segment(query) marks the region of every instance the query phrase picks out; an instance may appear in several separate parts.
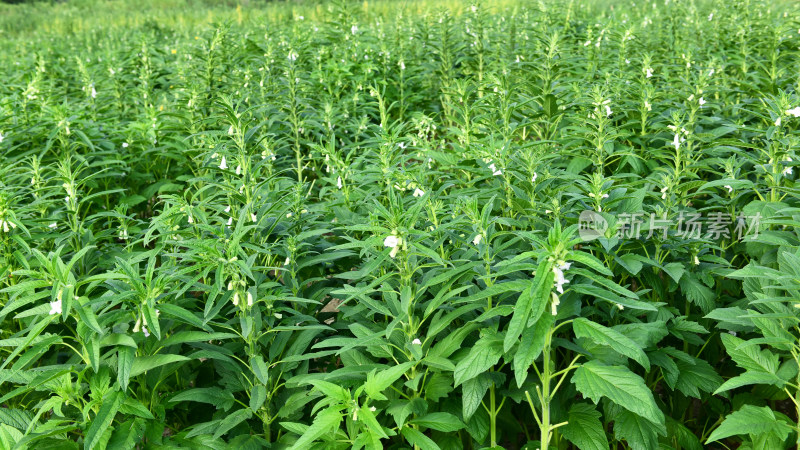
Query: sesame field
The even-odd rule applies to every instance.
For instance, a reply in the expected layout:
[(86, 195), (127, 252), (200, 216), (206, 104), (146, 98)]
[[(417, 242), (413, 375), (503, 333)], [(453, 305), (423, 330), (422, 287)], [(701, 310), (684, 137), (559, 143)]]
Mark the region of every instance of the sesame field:
[(791, 0), (458, 0), (356, 1), (69, 0), (0, 5), (0, 449), (515, 449), (540, 450), (795, 449), (800, 437), (800, 4)]

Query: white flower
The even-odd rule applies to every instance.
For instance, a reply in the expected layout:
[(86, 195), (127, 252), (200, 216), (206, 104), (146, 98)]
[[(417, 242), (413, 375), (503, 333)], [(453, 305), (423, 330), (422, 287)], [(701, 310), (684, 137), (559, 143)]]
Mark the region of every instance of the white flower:
[(557, 308), (560, 303), (560, 301), (558, 297), (555, 293), (550, 293), (552, 294), (551, 313), (554, 316), (558, 315), (557, 314)]
[(661, 189), (662, 196), (661, 197), (662, 199), (666, 199), (668, 188), (669, 187), (665, 186)]
[(122, 145), (123, 148), (126, 148), (130, 145), (126, 142), (125, 141)]
[(354, 24), (351, 28), (351, 34), (355, 35), (358, 31), (358, 27), (355, 25)]
[(675, 148), (677, 151), (680, 147), (680, 143), (681, 141), (680, 137), (678, 133), (677, 132), (674, 136), (674, 138), (672, 144)]
[(421, 197), (425, 195), (425, 192), (418, 188), (417, 187), (413, 193), (414, 198), (415, 197)]
[(698, 101), (699, 105), (702, 106), (706, 103), (706, 102), (703, 97), (700, 97)]
[(415, 338), (412, 342), (413, 345), (421, 345), (422, 343), (420, 339), (419, 338)]
[(696, 254), (694, 257), (694, 263), (695, 265), (699, 265), (700, 263), (699, 257)]
[(58, 223), (54, 222), (52, 223), (47, 227), (51, 229), (55, 229), (57, 228), (57, 224)]
[(298, 57), (298, 56), (297, 52), (293, 51), (291, 51), (288, 55), (288, 59), (292, 61), (295, 61)]
[(651, 78), (653, 74), (653, 69), (651, 68), (646, 68), (645, 70), (646, 74), (646, 78)]
[(62, 314), (62, 301), (59, 297), (56, 301), (50, 302), (50, 308), (49, 315), (57, 315)]
[(1, 131), (0, 134), (0, 143), (2, 143), (4, 138), (3, 134), (2, 133)]
[(799, 117), (800, 117), (800, 107), (796, 107), (792, 109), (785, 111), (786, 115), (790, 115), (796, 118)]
[(623, 310), (624, 308), (624, 306), (622, 304), (616, 303), (616, 306), (619, 310)]
[(188, 223), (190, 224), (194, 223), (194, 221), (192, 215), (190, 215), (192, 214), (188, 215)]
[(142, 326), (142, 333), (143, 333), (145, 337), (149, 337), (150, 335), (149, 331), (147, 330), (146, 326)]
[(406, 69), (406, 67), (404, 63), (405, 62), (401, 60), (399, 63), (400, 70), (402, 71)]
[(630, 64), (630, 60), (626, 58), (625, 61), (626, 64)]
[(241, 173), (241, 169), (242, 171), (241, 165), (237, 165), (235, 172), (236, 175), (240, 175)]
[(607, 117), (610, 117), (613, 113), (609, 105), (605, 105), (606, 113)]
[(710, 13), (708, 17), (708, 21), (711, 21), (713, 18), (714, 14), (712, 13)]
[(402, 240), (399, 236), (393, 234), (386, 237), (384, 241), (384, 246), (392, 248), (390, 255), (391, 258), (395, 258), (396, 255), (399, 250)]
[(477, 6), (473, 5), (471, 6), (471, 10), (474, 14), (477, 10)]
[(287, 257), (285, 260), (283, 265), (285, 266), (289, 265), (291, 261), (290, 257)]
[(341, 176), (340, 175), (337, 179), (337, 187), (338, 189), (342, 189), (343, 185)]
[[(785, 175), (789, 175), (793, 173), (793, 169), (790, 165), (789, 167), (787, 167), (782, 171), (782, 175), (787, 176)], [(786, 162), (792, 162), (792, 158), (787, 156), (784, 160)]]
[(565, 263), (553, 267), (553, 271), (555, 275), (554, 282), (556, 291), (563, 294), (563, 285), (569, 283), (569, 280), (566, 280), (564, 276), (564, 271), (569, 269), (571, 265), (570, 263)]
[(96, 99), (97, 93), (93, 84), (91, 86), (91, 96), (94, 100), (95, 97)]
[(253, 297), (252, 295), (248, 290), (247, 295), (247, 306), (253, 306)]
[(234, 306), (238, 306), (239, 302), (239, 295), (238, 290), (236, 293), (235, 291), (232, 302)]
[(645, 100), (644, 105), (648, 112), (652, 110), (652, 106), (647, 100), (646, 102)]
[(257, 222), (257, 215), (254, 213), (252, 213), (251, 216), (251, 221), (253, 222)]
[(392, 248), (396, 247), (400, 244), (401, 240), (398, 236), (397, 236), (393, 234), (388, 236), (387, 236), (384, 241), (384, 246), (387, 247), (392, 247)]
[(229, 227), (232, 223), (232, 217), (229, 217), (228, 222), (227, 220), (227, 224)]
[(777, 127), (781, 126), (782, 121), (781, 117), (778, 117), (774, 124)]
[(732, 193), (733, 191), (733, 190), (732, 186), (728, 185), (725, 185), (724, 188), (728, 189), (729, 193)]
[(535, 172), (534, 171), (532, 178), (532, 182), (536, 182), (537, 178), (538, 178), (538, 174)]
[(223, 156), (221, 162), (219, 166), (220, 169), (225, 170), (228, 168), (228, 167), (225, 156)]
[(372, 412), (375, 412), (377, 410), (376, 407), (373, 406), (368, 409)]
[(478, 245), (481, 243), (483, 235), (480, 233), (476, 235), (472, 242), (473, 242), (473, 244), (477, 246)]

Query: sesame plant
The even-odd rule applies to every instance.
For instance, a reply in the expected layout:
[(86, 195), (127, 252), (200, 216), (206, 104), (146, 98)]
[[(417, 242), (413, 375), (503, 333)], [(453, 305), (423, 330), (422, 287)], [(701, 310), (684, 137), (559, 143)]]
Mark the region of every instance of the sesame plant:
[(123, 2), (84, 1), (0, 4), (0, 324), (0, 448), (156, 449), (160, 448), (395, 449), (790, 449), (800, 444), (800, 195), (795, 187), (800, 131), (800, 8), (789, 0), (437, 1), (216, 2), (183, 0)]

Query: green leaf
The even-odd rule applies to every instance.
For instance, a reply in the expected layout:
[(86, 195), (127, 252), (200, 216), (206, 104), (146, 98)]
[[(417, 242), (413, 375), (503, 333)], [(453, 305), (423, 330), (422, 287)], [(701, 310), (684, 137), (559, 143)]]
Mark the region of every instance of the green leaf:
[(745, 405), (739, 410), (728, 415), (718, 428), (714, 430), (707, 440), (706, 444), (732, 436), (739, 435), (750, 435), (757, 436), (765, 434), (772, 434), (776, 436), (781, 440), (785, 440), (793, 429), (784, 422), (775, 417), (774, 412), (768, 407), (758, 407), (750, 405)]
[(594, 406), (586, 403), (574, 403), (571, 407), (568, 413), (568, 424), (559, 429), (563, 436), (578, 447), (581, 450), (608, 450), (609, 446), (605, 431), (600, 420), (601, 413), (596, 410)]
[(538, 321), (545, 309), (549, 300), (554, 278), (554, 274), (552, 271), (552, 263), (545, 260), (538, 265), (534, 281), (520, 296), (515, 306), (514, 312), (510, 321), (504, 338), (503, 351), (508, 352), (517, 342), (519, 337), (526, 328), (528, 323)]
[(404, 427), (401, 432), (402, 434), (411, 445), (418, 447), (422, 450), (440, 450), (440, 447), (432, 440), (421, 432), (415, 429), (407, 427)]
[(233, 395), (230, 391), (215, 387), (209, 388), (196, 388), (183, 391), (172, 397), (169, 402), (182, 402), (189, 401), (205, 403), (213, 405), (218, 409), (226, 411), (230, 409), (234, 404), (235, 400)]
[(304, 433), (290, 448), (293, 450), (304, 450), (309, 448), (310, 444), (319, 438), (326, 435), (332, 435), (334, 431), (338, 429), (343, 416), (339, 411), (332, 407), (321, 411), (316, 415), (312, 424), (308, 427)]
[(387, 398), (381, 393), (404, 374), (407, 370), (413, 366), (414, 362), (406, 362), (381, 371), (374, 370), (367, 375), (367, 379), (364, 385), (364, 391), (372, 398), (378, 400), (386, 400)]
[(577, 337), (582, 338), (586, 338), (598, 344), (610, 347), (615, 351), (636, 361), (645, 368), (648, 372), (650, 368), (650, 362), (643, 350), (632, 340), (619, 332), (583, 318), (576, 318), (573, 322), (573, 329)]
[(269, 380), (269, 374), (268, 367), (265, 362), (262, 356), (257, 355), (251, 358), (250, 363), (251, 369), (256, 377), (262, 384), (266, 385)]
[(729, 379), (719, 386), (713, 394), (716, 395), (726, 391), (738, 388), (743, 386), (756, 384), (775, 385), (781, 387), (785, 384), (785, 381), (775, 375), (760, 371), (746, 371), (740, 375)]
[(190, 360), (190, 358), (181, 355), (171, 354), (158, 354), (156, 355), (135, 357), (131, 367), (129, 376), (134, 377), (147, 371), (164, 365), (178, 362), (182, 362)]
[(490, 334), (480, 338), (470, 350), (467, 356), (457, 363), (454, 373), (454, 381), (456, 387), (468, 380), (475, 378), (480, 374), (486, 372), (499, 361), (503, 354), (503, 341), (494, 334)]
[(409, 423), (418, 425), (443, 432), (455, 432), (465, 427), (464, 423), (454, 415), (446, 412), (433, 412), (411, 421)]
[(93, 449), (99, 444), (104, 434), (111, 424), (124, 399), (124, 394), (114, 391), (109, 394), (103, 399), (102, 404), (97, 414), (93, 419), (89, 428), (86, 433), (84, 444), (84, 449), (88, 450)]
[(266, 400), (267, 392), (265, 385), (256, 384), (251, 388), (249, 405), (251, 410), (255, 413), (262, 407)]
[(216, 438), (220, 437), (242, 422), (253, 416), (249, 409), (240, 409), (227, 416), (222, 420), (221, 420), (213, 435)]
[(555, 316), (549, 313), (542, 315), (534, 325), (528, 328), (523, 332), (521, 342), (519, 348), (514, 356), (513, 363), (513, 368), (518, 388), (521, 387), (527, 377), (528, 372), (534, 362), (542, 352), (547, 334), (549, 333), (555, 322)]
[(613, 410), (612, 419), (614, 422), (614, 434), (617, 439), (626, 441), (629, 447), (634, 450), (650, 450), (658, 448), (658, 435), (666, 436), (666, 430), (665, 426), (654, 423), (625, 409), (616, 406)]
[(602, 397), (606, 397), (613, 402), (634, 413), (643, 417), (656, 424), (664, 425), (664, 415), (656, 404), (651, 391), (645, 384), (643, 379), (623, 366), (610, 366), (604, 365), (597, 361), (590, 361), (577, 368), (571, 380), (575, 385), (577, 390), (597, 404)]
[(775, 375), (779, 366), (779, 357), (768, 350), (760, 350), (759, 346), (755, 345), (746, 345), (745, 341), (737, 337), (724, 333), (720, 337), (730, 357), (742, 368), (749, 371), (764, 372)]
[(107, 448), (112, 449), (130, 450), (143, 441), (145, 427), (145, 423), (142, 419), (134, 418), (134, 419), (126, 421), (116, 426), (109, 442)]
[(128, 386), (131, 375), (131, 372), (135, 358), (135, 349), (130, 347), (119, 347), (117, 350), (117, 380), (124, 392), (127, 391)]
[(466, 381), (462, 386), (462, 415), (465, 420), (469, 420), (480, 406), (483, 399), (491, 384), (491, 379), (483, 373), (482, 375)]

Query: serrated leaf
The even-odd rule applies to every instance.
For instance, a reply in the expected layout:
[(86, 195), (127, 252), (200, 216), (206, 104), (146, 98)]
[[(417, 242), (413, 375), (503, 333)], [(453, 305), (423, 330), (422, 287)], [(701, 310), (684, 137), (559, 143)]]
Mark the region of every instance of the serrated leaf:
[(573, 329), (577, 337), (589, 339), (598, 344), (610, 347), (617, 352), (636, 361), (645, 368), (648, 372), (650, 368), (650, 362), (643, 350), (632, 340), (619, 332), (583, 318), (576, 318), (573, 322)]
[(567, 418), (568, 424), (559, 429), (566, 439), (573, 443), (581, 450), (608, 450), (609, 446), (605, 431), (600, 420), (601, 414), (594, 406), (586, 403), (575, 403), (570, 408)]
[(726, 333), (720, 336), (729, 356), (742, 368), (749, 371), (758, 371), (765, 372), (775, 375), (779, 366), (779, 357), (768, 350), (762, 350), (756, 345), (744, 345), (746, 341)]
[(571, 379), (577, 390), (596, 404), (604, 397), (636, 414), (641, 416), (654, 423), (664, 425), (664, 415), (656, 404), (651, 391), (645, 384), (643, 379), (623, 366), (610, 366), (604, 365), (597, 361), (590, 361), (577, 368)]
[(191, 359), (181, 355), (171, 354), (156, 354), (158, 355), (142, 356), (136, 357), (133, 362), (131, 367), (129, 376), (133, 377), (152, 369), (168, 364), (187, 361)]
[(408, 427), (404, 427), (401, 432), (401, 433), (409, 443), (416, 447), (418, 447), (422, 450), (440, 450), (440, 447), (431, 439), (418, 430)]
[(478, 340), (473, 346), (467, 356), (458, 362), (454, 371), (454, 381), (456, 387), (466, 381), (474, 378), (482, 373), (486, 372), (499, 361), (503, 354), (503, 341), (495, 335), (485, 335)]
[(428, 428), (443, 432), (455, 432), (465, 427), (465, 425), (459, 418), (452, 414), (445, 412), (433, 412), (413, 420), (408, 423), (419, 425)]
[(293, 450), (302, 450), (306, 449), (317, 439), (325, 435), (329, 435), (339, 428), (343, 415), (333, 408), (328, 408), (319, 412), (315, 417), (312, 424), (306, 430), (303, 434), (290, 448)]
[(212, 387), (208, 388), (195, 388), (184, 391), (172, 397), (169, 401), (174, 403), (188, 401), (206, 403), (215, 406), (217, 409), (228, 410), (232, 407), (235, 401), (233, 394), (230, 392), (217, 387)]
[(522, 337), (519, 348), (514, 356), (513, 363), (513, 368), (516, 382), (518, 387), (521, 387), (527, 377), (528, 371), (534, 362), (542, 352), (547, 335), (555, 322), (555, 317), (551, 314), (543, 314), (535, 324), (524, 331)]
[(728, 415), (718, 428), (715, 429), (706, 441), (706, 444), (729, 437), (739, 435), (752, 435), (757, 436), (765, 434), (772, 434), (776, 436), (781, 440), (785, 440), (792, 428), (784, 422), (776, 418), (774, 412), (768, 407), (758, 407), (750, 405), (744, 405), (741, 409)]
[(86, 433), (84, 444), (84, 449), (89, 450), (96, 448), (101, 441), (103, 434), (107, 431), (124, 399), (124, 395), (118, 392), (112, 392), (104, 398), (101, 406), (96, 415), (93, 419)]
[(626, 441), (629, 447), (634, 450), (649, 450), (658, 448), (658, 435), (666, 435), (665, 426), (657, 424), (627, 410), (619, 407), (615, 407), (613, 416), (614, 424), (614, 434), (617, 439)]

